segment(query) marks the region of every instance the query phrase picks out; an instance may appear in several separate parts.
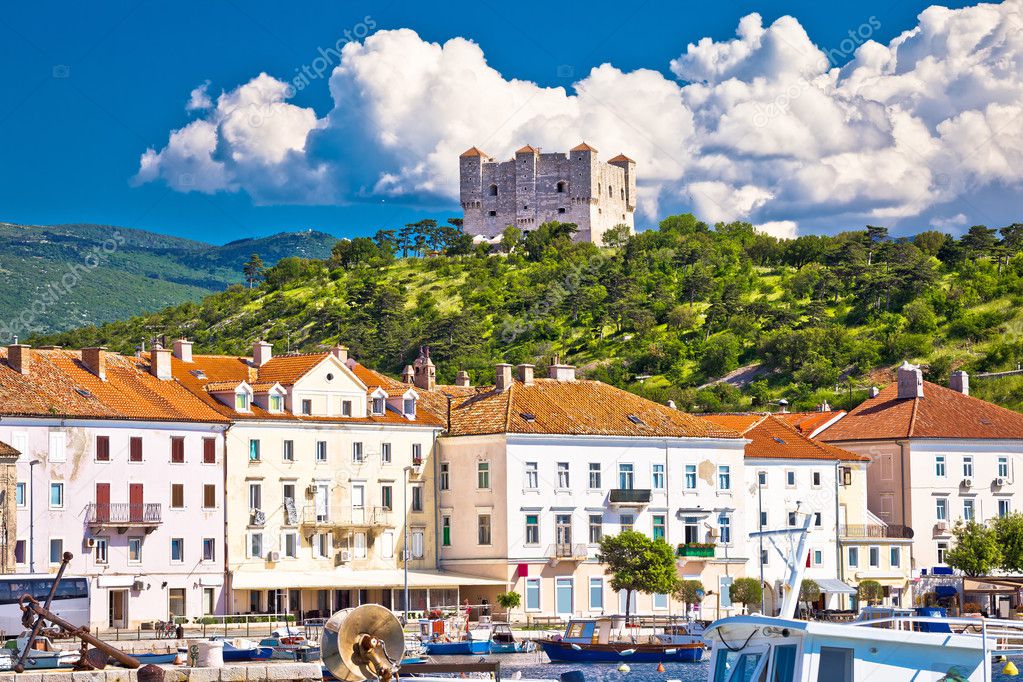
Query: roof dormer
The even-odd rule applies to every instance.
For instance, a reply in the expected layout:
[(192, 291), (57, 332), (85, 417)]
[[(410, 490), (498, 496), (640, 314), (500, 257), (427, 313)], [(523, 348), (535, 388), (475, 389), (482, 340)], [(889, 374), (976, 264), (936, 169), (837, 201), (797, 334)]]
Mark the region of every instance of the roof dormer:
[(254, 402), (260, 407), (270, 413), (283, 413), (285, 409), (287, 390), (279, 383), (274, 382), (254, 383), (252, 387), (254, 394)]
[(232, 408), (237, 412), (250, 413), (254, 394), (253, 389), (247, 382), (223, 381), (206, 384), (206, 391), (223, 404)]
[(407, 419), (414, 420), (416, 416), (417, 403), (419, 396), (417, 392), (411, 388), (400, 394), (390, 396), (388, 399), (388, 404), (392, 409), (400, 414)]
[(387, 403), (388, 393), (378, 386), (375, 390), (368, 394), (368, 407), (370, 416), (381, 416), (385, 414), (387, 407)]

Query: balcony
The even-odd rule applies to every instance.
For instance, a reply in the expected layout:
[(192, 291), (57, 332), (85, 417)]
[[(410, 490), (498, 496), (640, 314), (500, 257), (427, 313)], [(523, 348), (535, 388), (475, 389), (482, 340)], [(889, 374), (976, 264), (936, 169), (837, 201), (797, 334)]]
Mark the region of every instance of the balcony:
[(551, 565), (555, 565), (562, 561), (585, 561), (588, 557), (588, 546), (584, 543), (556, 543), (548, 546), (545, 555)]
[(301, 525), (308, 527), (335, 528), (357, 528), (372, 529), (388, 527), (394, 527), (395, 517), (392, 509), (383, 507), (368, 507), (362, 508), (340, 507), (331, 507), (324, 509), (315, 505), (306, 505), (303, 510)]
[(684, 558), (711, 558), (715, 557), (715, 553), (716, 545), (712, 543), (689, 543), (678, 545), (676, 553), (677, 557)]
[(610, 489), (609, 498), (610, 505), (621, 507), (643, 507), (649, 504), (652, 497), (652, 493), (650, 489), (619, 488)]
[(142, 529), (148, 534), (157, 528), (162, 522), (162, 505), (158, 503), (93, 503), (88, 505), (86, 512), (87, 524), (94, 529), (115, 528), (120, 535), (133, 528)]
[(914, 538), (914, 532), (911, 527), (899, 525), (846, 525), (840, 526), (839, 533), (841, 537), (856, 539), (901, 539), (908, 540)]

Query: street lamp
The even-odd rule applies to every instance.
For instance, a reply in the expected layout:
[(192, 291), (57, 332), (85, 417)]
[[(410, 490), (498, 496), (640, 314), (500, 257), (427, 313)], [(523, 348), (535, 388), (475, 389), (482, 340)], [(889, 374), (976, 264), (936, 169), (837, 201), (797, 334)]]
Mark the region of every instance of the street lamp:
[(35, 555), (34, 548), (34, 523), (35, 519), (34, 514), (34, 467), (42, 462), (39, 459), (29, 460), (30, 473), (29, 490), (30, 502), (29, 507), (30, 511), (29, 528), (29, 546), (30, 572), (35, 573), (34, 560)]
[(405, 624), (409, 619), (409, 580), (408, 569), (409, 547), (408, 504), (408, 487), (409, 473), (413, 468), (407, 465), (403, 470), (403, 552), (404, 598), (403, 602)]

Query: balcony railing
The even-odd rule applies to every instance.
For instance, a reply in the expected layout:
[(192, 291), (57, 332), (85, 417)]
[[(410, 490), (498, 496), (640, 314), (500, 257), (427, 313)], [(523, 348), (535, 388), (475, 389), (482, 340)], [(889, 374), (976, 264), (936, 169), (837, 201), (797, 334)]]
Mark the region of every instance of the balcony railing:
[(623, 488), (610, 489), (609, 498), (609, 503), (624, 506), (642, 506), (650, 503), (652, 496), (652, 491), (648, 489)]
[(697, 557), (714, 558), (716, 545), (709, 543), (692, 543), (690, 544), (682, 544), (678, 545), (676, 553), (677, 557), (690, 558)]
[(316, 505), (307, 505), (303, 508), (302, 525), (311, 526), (364, 528), (389, 527), (394, 525), (395, 517), (392, 509), (383, 507), (368, 507), (362, 508), (340, 507), (329, 507), (325, 509)]
[(158, 503), (93, 503), (88, 505), (86, 517), (88, 524), (95, 526), (103, 526), (118, 527), (122, 533), (129, 527), (147, 527), (151, 529), (162, 523), (162, 505)]
[(875, 525), (848, 525), (840, 526), (839, 536), (853, 538), (901, 539), (912, 539), (914, 536), (913, 528), (901, 525), (889, 525), (885, 526), (873, 524)]
[(548, 546), (546, 553), (546, 558), (554, 560), (585, 560), (588, 556), (588, 546), (584, 543), (556, 543)]

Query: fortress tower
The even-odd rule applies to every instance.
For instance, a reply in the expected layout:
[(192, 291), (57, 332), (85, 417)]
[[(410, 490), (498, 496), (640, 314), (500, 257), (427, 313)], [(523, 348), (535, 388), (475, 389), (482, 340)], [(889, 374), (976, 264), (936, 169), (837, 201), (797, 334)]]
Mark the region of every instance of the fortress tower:
[(584, 142), (565, 153), (542, 153), (540, 149), (527, 145), (518, 150), (512, 160), (498, 162), (475, 146), (460, 155), (460, 197), (464, 215), (463, 229), (466, 233), (491, 239), (501, 234), (506, 227), (514, 225), (527, 232), (548, 221), (571, 222), (578, 226), (576, 241), (588, 241), (602, 246), (603, 233), (616, 225), (625, 224), (633, 231), (636, 189), (636, 163), (621, 153), (606, 163), (597, 159), (597, 150)]

